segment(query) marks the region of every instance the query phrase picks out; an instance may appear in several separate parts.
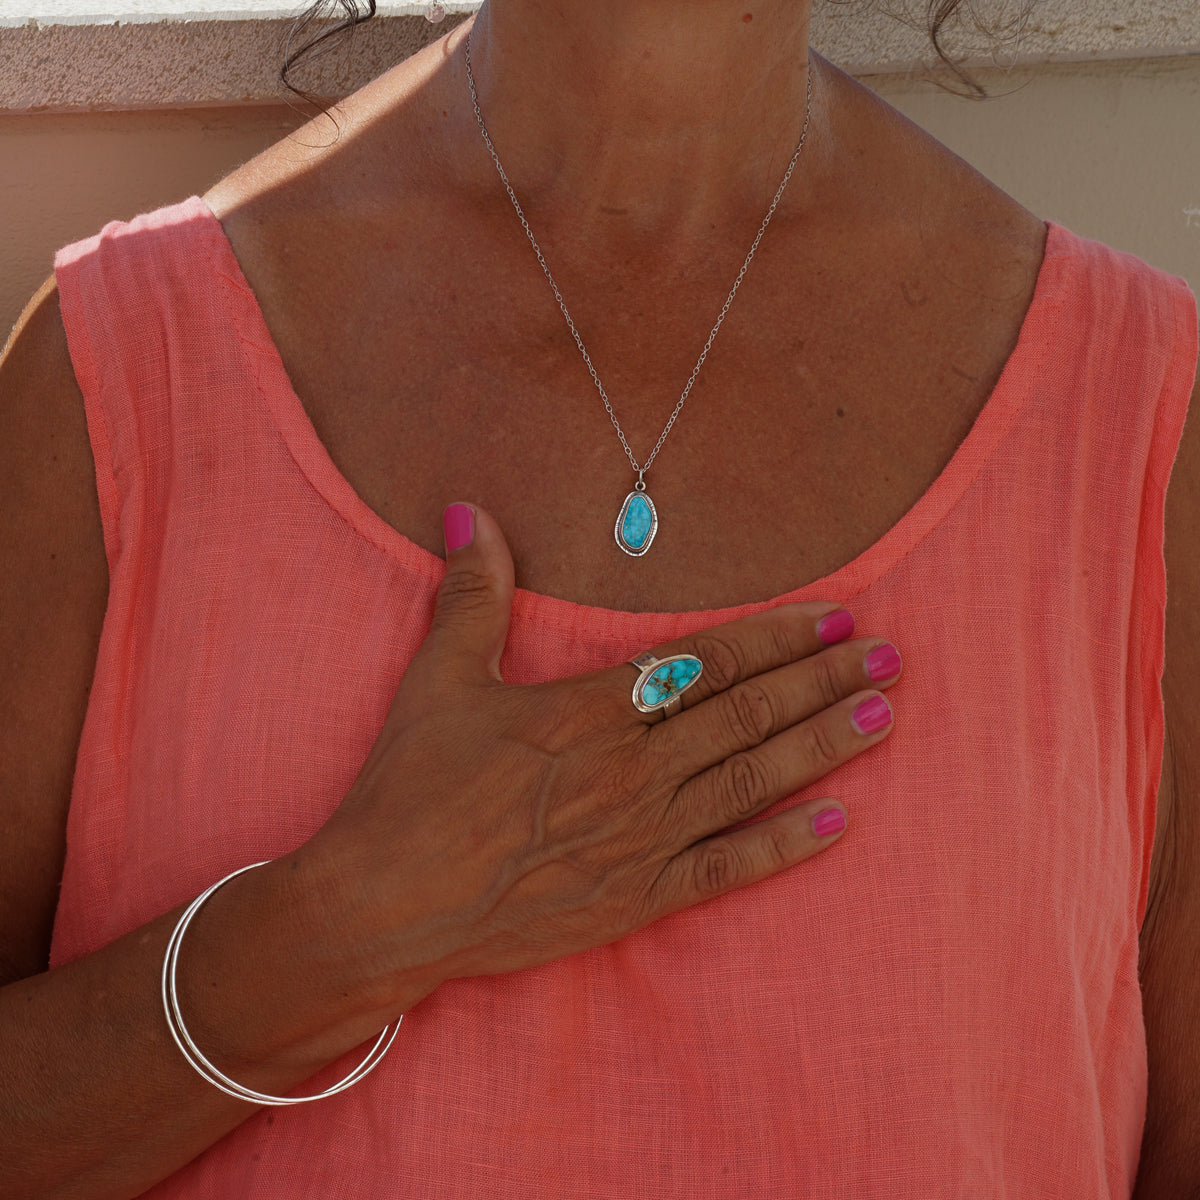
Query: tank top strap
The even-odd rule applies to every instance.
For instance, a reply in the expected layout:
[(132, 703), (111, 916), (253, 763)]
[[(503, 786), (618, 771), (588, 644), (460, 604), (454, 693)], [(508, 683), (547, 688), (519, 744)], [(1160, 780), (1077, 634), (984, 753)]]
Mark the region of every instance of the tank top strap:
[(110, 577), (152, 513), (163, 514), (179, 444), (214, 421), (221, 402), (221, 379), (246, 373), (236, 332), (227, 317), (225, 292), (218, 286), (221, 261), (213, 242), (215, 222), (202, 200), (196, 196), (125, 221), (110, 221), (97, 234), (57, 250), (54, 266), (69, 351), (83, 396), (92, 447)]

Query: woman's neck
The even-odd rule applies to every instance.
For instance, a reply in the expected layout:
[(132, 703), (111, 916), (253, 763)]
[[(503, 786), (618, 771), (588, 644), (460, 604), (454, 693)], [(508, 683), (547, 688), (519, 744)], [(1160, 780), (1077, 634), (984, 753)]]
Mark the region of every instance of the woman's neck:
[[(632, 240), (669, 234), (673, 239), (703, 236), (709, 228), (766, 209), (800, 137), (805, 118), (810, 0), (488, 0), (474, 20), (469, 51), (481, 113), (507, 174), (540, 220), (621, 228)], [(822, 122), (818, 77), (814, 70), (812, 115), (802, 160), (811, 179)], [(798, 179), (788, 186), (792, 204), (805, 189)]]

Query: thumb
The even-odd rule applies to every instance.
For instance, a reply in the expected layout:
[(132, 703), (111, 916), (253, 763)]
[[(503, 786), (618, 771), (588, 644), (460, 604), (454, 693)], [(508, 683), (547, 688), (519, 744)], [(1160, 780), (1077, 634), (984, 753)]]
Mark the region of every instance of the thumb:
[(453, 503), (445, 509), (443, 516), (447, 571), (437, 593), (431, 635), (439, 669), (463, 678), (502, 680), (499, 664), (506, 643), (514, 589), (514, 569), (509, 547), (497, 523), (483, 509), (464, 503)]

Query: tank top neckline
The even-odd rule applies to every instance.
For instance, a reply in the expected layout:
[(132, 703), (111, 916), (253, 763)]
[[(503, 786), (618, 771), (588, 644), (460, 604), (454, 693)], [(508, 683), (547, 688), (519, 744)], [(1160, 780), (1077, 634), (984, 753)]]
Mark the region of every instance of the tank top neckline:
[[(670, 638), (787, 603), (826, 599), (847, 603), (901, 561), (944, 517), (965, 492), (1020, 409), (1027, 392), (1039, 376), (1068, 289), (1075, 235), (1055, 221), (1046, 219), (1047, 236), (1031, 302), (1023, 318), (1016, 343), (992, 391), (964, 439), (930, 486), (903, 516), (863, 552), (829, 574), (772, 598), (723, 608), (690, 611), (634, 612), (584, 604), (518, 587), (514, 591), (512, 618), (573, 629), (590, 629), (617, 639), (640, 637)], [(254, 294), (217, 216), (203, 198), (195, 194), (179, 206), (184, 216), (196, 219), (207, 234), (215, 275), (227, 285), (230, 316), (257, 379), (265, 406), (298, 466), (315, 492), (362, 537), (391, 559), (437, 585), (445, 573), (445, 560), (411, 540), (372, 510), (335, 465), (298, 396)]]

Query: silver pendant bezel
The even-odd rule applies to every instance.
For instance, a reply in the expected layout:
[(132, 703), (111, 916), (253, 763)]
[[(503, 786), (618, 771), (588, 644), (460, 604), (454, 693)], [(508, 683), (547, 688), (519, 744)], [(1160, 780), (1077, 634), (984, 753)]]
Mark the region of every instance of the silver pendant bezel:
[[(632, 699), (636, 709), (644, 713), (652, 713), (662, 710), (677, 699), (700, 678), (703, 671), (703, 662), (694, 655), (685, 653), (666, 657), (649, 662), (641, 670), (633, 688)], [(679, 660), (686, 660), (698, 662), (701, 668), (692, 679), (673, 695), (653, 705), (647, 705), (641, 698), (640, 694), (643, 687), (650, 677), (663, 666)]]
[[(628, 555), (636, 557), (642, 556), (647, 552), (654, 540), (658, 526), (658, 520), (656, 508), (652, 500), (646, 491), (640, 491), (635, 487), (626, 497), (618, 514), (614, 527), (614, 537), (619, 548)], [(621, 535), (621, 529), (633, 498), (639, 496), (645, 500), (649, 507), (651, 516), (651, 523), (649, 532), (645, 541), (641, 548), (634, 549), (624, 542)]]

